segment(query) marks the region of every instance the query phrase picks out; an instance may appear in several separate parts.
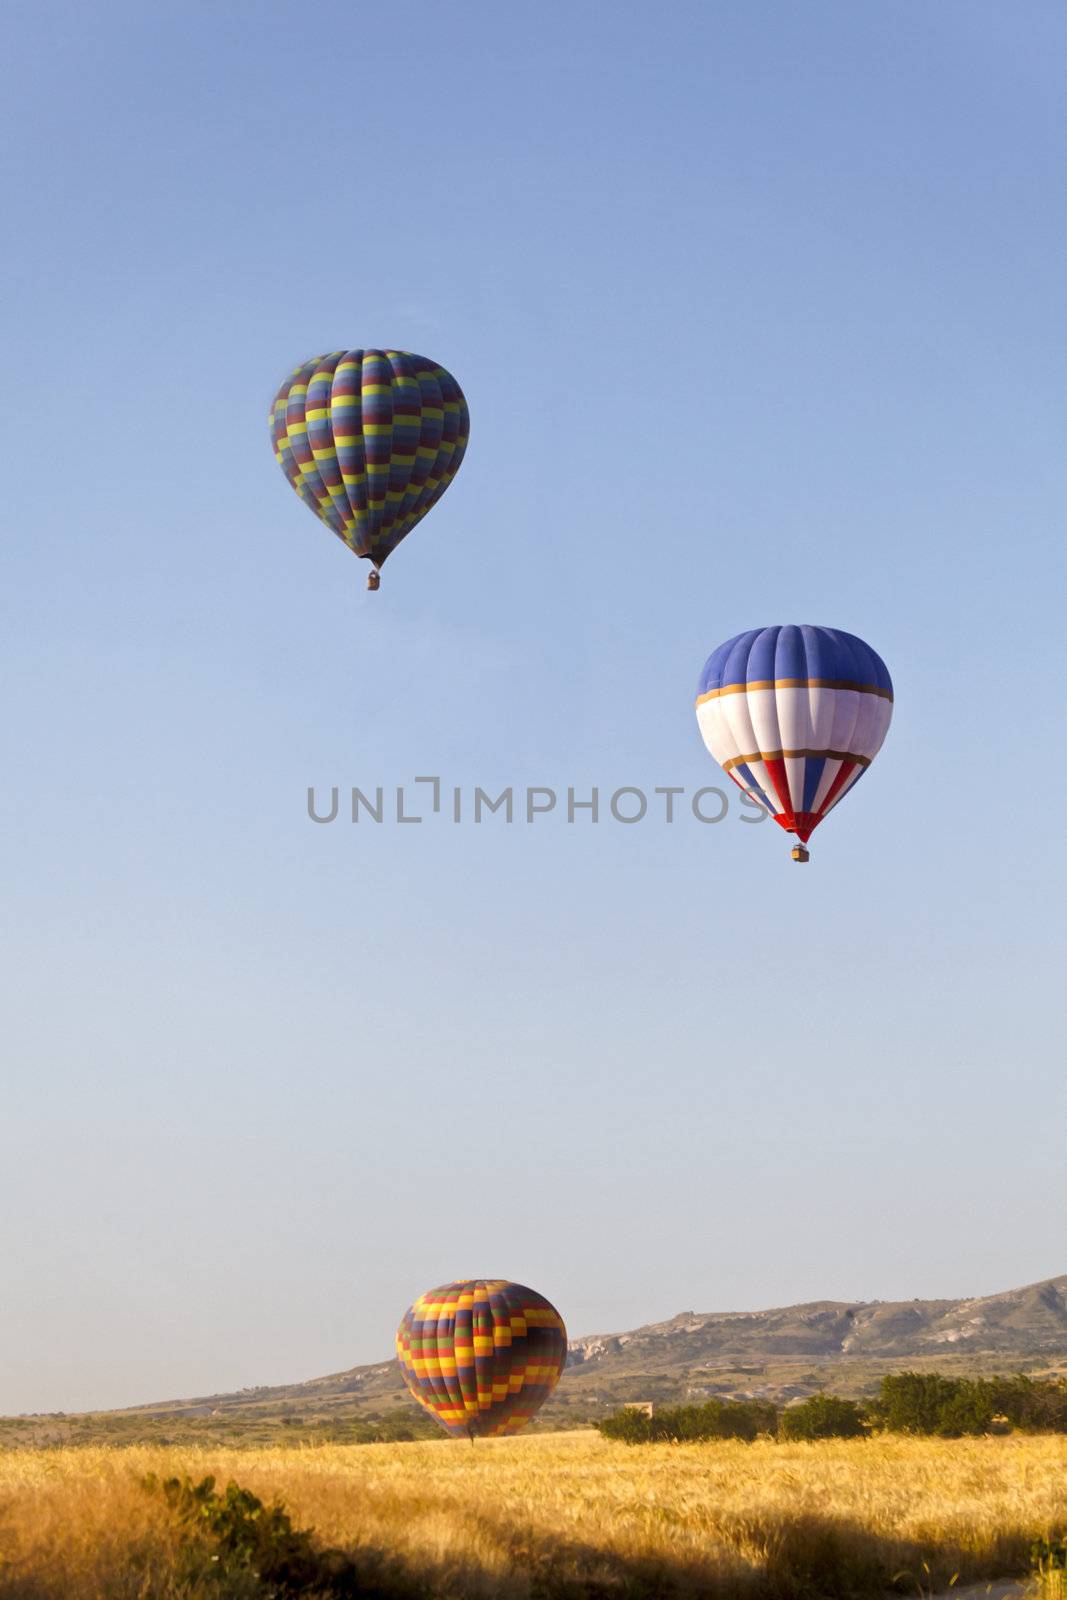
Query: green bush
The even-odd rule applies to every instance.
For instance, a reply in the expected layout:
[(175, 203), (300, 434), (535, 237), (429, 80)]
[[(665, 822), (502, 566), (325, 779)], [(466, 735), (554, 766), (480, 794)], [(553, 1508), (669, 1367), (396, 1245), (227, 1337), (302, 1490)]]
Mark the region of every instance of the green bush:
[(831, 1395), (817, 1395), (779, 1414), (770, 1402), (710, 1400), (704, 1404), (657, 1409), (651, 1418), (638, 1409), (625, 1408), (595, 1424), (604, 1436), (630, 1444), (731, 1439), (753, 1440), (761, 1434), (776, 1433), (784, 1440), (861, 1437), (870, 1425), (889, 1431), (954, 1438), (1007, 1430), (1067, 1432), (1067, 1382), (1055, 1379), (1032, 1379), (1023, 1375), (982, 1379), (954, 1379), (938, 1374), (906, 1372), (883, 1377), (878, 1397), (865, 1406)]
[(147, 1492), (161, 1494), (181, 1525), (184, 1536), (184, 1577), (193, 1581), (212, 1580), (227, 1596), (269, 1596), (273, 1600), (312, 1595), (343, 1600), (370, 1592), (361, 1585), (354, 1564), (342, 1551), (316, 1548), (310, 1530), (293, 1529), (290, 1517), (279, 1503), (267, 1506), (254, 1494), (231, 1481), (220, 1495), (212, 1475), (195, 1484), (187, 1477), (160, 1481), (152, 1474), (143, 1481)]
[(937, 1432), (943, 1410), (958, 1393), (960, 1382), (939, 1375), (904, 1372), (883, 1377), (878, 1397), (869, 1409), (872, 1417), (879, 1425), (891, 1431), (933, 1434)]
[(1009, 1378), (995, 1377), (987, 1382), (995, 1415), (1004, 1415), (1015, 1426), (1026, 1431), (1067, 1432), (1067, 1383), (1051, 1379), (1037, 1380), (1019, 1374)]
[(800, 1403), (783, 1411), (779, 1420), (779, 1435), (784, 1440), (807, 1440), (860, 1437), (866, 1434), (861, 1408), (854, 1402), (831, 1395), (817, 1394)]
[(631, 1444), (657, 1442), (695, 1442), (718, 1439), (738, 1439), (751, 1442), (761, 1433), (774, 1433), (777, 1422), (777, 1410), (772, 1404), (756, 1401), (734, 1402), (711, 1400), (702, 1405), (679, 1406), (657, 1410), (652, 1417), (632, 1408), (624, 1408), (595, 1424), (603, 1436)]
[(1037, 1540), (1030, 1549), (1033, 1566), (1031, 1588), (1036, 1600), (1067, 1600), (1067, 1534)]
[(946, 1437), (984, 1434), (995, 1430), (998, 1418), (1020, 1430), (1067, 1432), (1067, 1385), (1055, 1379), (1035, 1380), (1020, 1374), (1009, 1378), (953, 1379), (934, 1374), (907, 1372), (883, 1377), (878, 1398), (867, 1409), (872, 1422), (888, 1430)]
[(1042, 1571), (1052, 1571), (1067, 1572), (1067, 1533), (1063, 1537), (1050, 1539), (1042, 1538), (1035, 1541), (1031, 1548), (1031, 1556), (1035, 1568)]
[(651, 1427), (653, 1420), (640, 1410), (624, 1407), (606, 1418), (595, 1421), (595, 1425), (604, 1437), (630, 1444), (650, 1442), (652, 1438)]

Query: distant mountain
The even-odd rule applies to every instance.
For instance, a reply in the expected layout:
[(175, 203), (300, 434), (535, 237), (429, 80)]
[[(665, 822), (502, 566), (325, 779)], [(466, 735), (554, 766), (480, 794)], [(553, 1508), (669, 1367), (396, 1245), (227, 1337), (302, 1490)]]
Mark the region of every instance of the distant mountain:
[(857, 1395), (872, 1390), (883, 1373), (907, 1367), (964, 1372), (1060, 1369), (1067, 1361), (1067, 1275), (981, 1299), (896, 1302), (818, 1302), (755, 1313), (685, 1314), (626, 1333), (579, 1338), (571, 1345), (568, 1375), (571, 1404), (585, 1397), (667, 1399), (685, 1396), (762, 1397), (785, 1403), (824, 1388)]
[[(567, 1367), (556, 1392), (541, 1414), (545, 1425), (559, 1427), (601, 1414), (627, 1400), (675, 1401), (709, 1396), (770, 1398), (781, 1405), (821, 1389), (855, 1396), (873, 1390), (883, 1373), (908, 1367), (953, 1372), (1067, 1371), (1067, 1280), (1065, 1276), (980, 1299), (895, 1302), (819, 1302), (752, 1313), (685, 1313), (632, 1331), (580, 1337), (570, 1343)], [(430, 1434), (437, 1430), (408, 1397), (394, 1359), (303, 1382), (96, 1414), (0, 1420), (0, 1444), (89, 1439), (253, 1442), (290, 1437), (361, 1438), (374, 1426)]]
[(980, 1299), (895, 1302), (818, 1302), (754, 1313), (685, 1314), (627, 1333), (580, 1338), (570, 1345), (570, 1366), (622, 1364), (651, 1372), (689, 1368), (711, 1358), (738, 1356), (765, 1360), (800, 1356), (827, 1359), (850, 1357), (923, 1359), (950, 1351), (1028, 1357), (1067, 1355), (1067, 1276)]

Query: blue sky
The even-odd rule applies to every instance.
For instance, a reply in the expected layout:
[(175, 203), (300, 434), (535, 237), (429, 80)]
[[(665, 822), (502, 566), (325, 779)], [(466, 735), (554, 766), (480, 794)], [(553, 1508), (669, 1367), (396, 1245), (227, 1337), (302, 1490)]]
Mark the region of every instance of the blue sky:
[[(808, 1298), (983, 1294), (1062, 1271), (1062, 644), (1066, 212), (1063, 8), (985, 3), (572, 5), (509, 8), (275, 3), (45, 4), (7, 18), (3, 75), (5, 429), (3, 1051), (0, 1410), (74, 1409), (298, 1379), (383, 1356), (412, 1296), (456, 1275), (506, 1274), (548, 1293), (575, 1334), (632, 1326), (686, 1309), (744, 1309)], [(691, 705), (705, 655), (741, 628), (786, 621), (829, 623), (866, 637), (891, 667), (896, 719), (875, 768), (817, 836), (803, 872), (774, 825), (580, 822), (314, 826), (306, 786), (394, 786), (431, 772), (460, 787), (715, 784)], [(297, 502), (270, 456), (265, 417), (276, 384), (300, 359), (344, 345), (408, 347), (446, 363), (468, 394), (472, 441), (458, 479), (367, 596), (362, 566)]]

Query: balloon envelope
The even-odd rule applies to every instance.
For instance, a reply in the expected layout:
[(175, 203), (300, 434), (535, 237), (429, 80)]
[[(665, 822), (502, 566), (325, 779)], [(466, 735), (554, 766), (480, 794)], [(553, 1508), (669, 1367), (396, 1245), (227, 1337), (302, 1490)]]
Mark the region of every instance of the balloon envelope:
[(379, 567), (443, 494), (460, 467), (469, 437), (469, 412), (459, 384), (441, 365), (406, 351), (356, 349), (316, 357), (299, 366), (279, 388), (270, 413), (270, 434), (276, 458), (292, 487), (318, 517), (357, 554)]
[(861, 639), (837, 629), (812, 626), (776, 626), (746, 631), (720, 645), (707, 660), (698, 687), (695, 713), (706, 746), (730, 777), (784, 828), (805, 843), (819, 823), (861, 777), (882, 745), (892, 716), (893, 692), (889, 671), (877, 653)]
[(520, 1284), (499, 1280), (459, 1280), (421, 1295), (404, 1315), (397, 1333), (396, 1349), (401, 1371), (411, 1393), (451, 1435), (470, 1437), (514, 1433), (527, 1423), (555, 1387), (566, 1360), (567, 1336), (561, 1316), (544, 1297)]

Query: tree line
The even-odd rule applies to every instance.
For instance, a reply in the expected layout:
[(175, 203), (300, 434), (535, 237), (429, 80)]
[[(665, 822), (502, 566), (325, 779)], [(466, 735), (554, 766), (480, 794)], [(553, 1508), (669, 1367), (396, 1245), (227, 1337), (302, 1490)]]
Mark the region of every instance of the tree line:
[(627, 1406), (595, 1424), (604, 1436), (631, 1444), (732, 1439), (751, 1441), (762, 1436), (790, 1440), (861, 1437), (878, 1430), (948, 1438), (1012, 1431), (1067, 1433), (1067, 1380), (1033, 1379), (1023, 1375), (969, 1379), (914, 1372), (883, 1376), (877, 1396), (861, 1403), (827, 1394), (816, 1394), (798, 1404), (781, 1409), (766, 1400), (732, 1401), (713, 1399), (704, 1403), (656, 1409), (652, 1415)]

